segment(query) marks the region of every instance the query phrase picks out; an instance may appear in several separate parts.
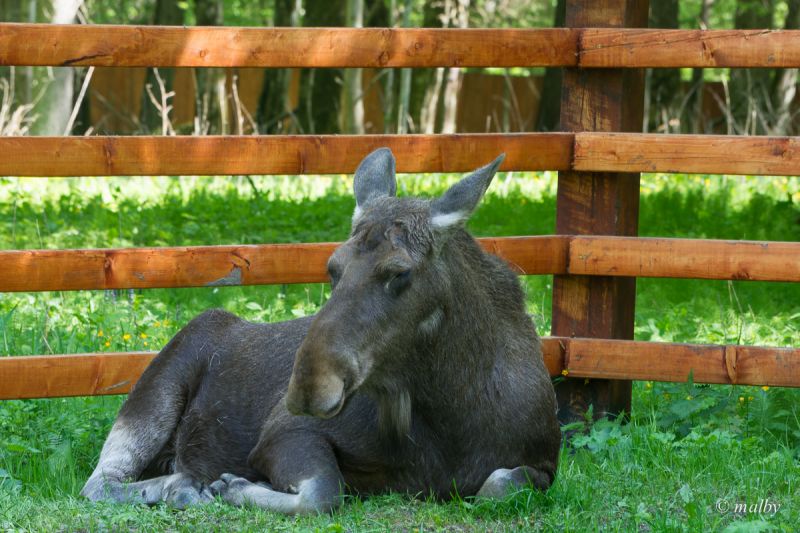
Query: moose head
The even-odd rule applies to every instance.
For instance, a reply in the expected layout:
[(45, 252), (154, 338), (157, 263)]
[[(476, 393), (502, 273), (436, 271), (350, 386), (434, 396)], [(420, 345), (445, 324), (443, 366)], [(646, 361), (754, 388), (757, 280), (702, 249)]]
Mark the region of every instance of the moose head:
[(414, 362), (410, 359), (440, 334), (443, 322), (458, 319), (458, 292), (464, 284), (481, 283), (463, 272), (461, 265), (471, 250), (462, 250), (464, 242), (474, 243), (463, 227), (485, 192), (503, 159), (503, 155), (464, 178), (434, 200), (396, 197), (395, 159), (389, 148), (381, 148), (368, 155), (355, 171), (354, 188), (356, 203), (350, 237), (331, 255), (327, 266), (332, 288), (331, 297), (314, 319), (306, 337), (297, 351), (286, 400), (289, 412), (329, 418), (338, 414), (354, 391), (360, 390), (389, 394), (395, 389), (393, 378)]

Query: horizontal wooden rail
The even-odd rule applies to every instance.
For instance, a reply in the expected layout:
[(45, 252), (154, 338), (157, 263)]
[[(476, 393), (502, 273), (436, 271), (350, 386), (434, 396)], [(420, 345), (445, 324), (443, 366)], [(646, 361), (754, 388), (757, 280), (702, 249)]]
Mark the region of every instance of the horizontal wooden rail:
[[(625, 379), (683, 382), (691, 375), (695, 383), (758, 385), (800, 387), (800, 349), (759, 347), (662, 343), (580, 338), (544, 337), (543, 342), (544, 359), (551, 376), (565, 375), (570, 378)], [(127, 393), (156, 354), (153, 352), (129, 352), (68, 355), (0, 357), (0, 399), (16, 399), (117, 394)]]
[(736, 241), (693, 239), (577, 236), (570, 238), (567, 261), (569, 274), (584, 275), (744, 280), (800, 282), (800, 242)]
[(800, 66), (800, 30), (677, 30), (657, 29), (591, 29), (581, 30), (578, 58), (579, 67), (754, 67), (779, 68)]
[(299, 28), (186, 27), (23, 24), (0, 24), (0, 65), (68, 66), (179, 67), (463, 67), (559, 66), (576, 64), (577, 31), (569, 29), (469, 29)]
[[(337, 243), (255, 245), (71, 250), (0, 251), (0, 292), (96, 289), (183, 287), (327, 282), (326, 262)], [(486, 249), (504, 258), (522, 274), (544, 274), (565, 271), (567, 240), (558, 236), (487, 238), (479, 240)]]
[[(69, 250), (22, 250), (0, 251), (0, 292), (242, 285), (327, 282), (326, 262), (337, 243), (285, 244)], [(478, 239), (484, 248), (508, 261), (521, 274), (557, 274), (777, 281), (800, 281), (800, 243), (782, 242), (554, 235), (549, 236), (503, 237)]]
[(573, 169), (582, 171), (695, 173), (761, 175), (798, 175), (800, 171), (800, 137), (638, 134), (632, 133), (577, 133), (575, 139)]
[(508, 154), (500, 170), (508, 171), (557, 170), (778, 175), (797, 175), (800, 167), (800, 137), (685, 135), (586, 132), (576, 133), (459, 134), (453, 135), (343, 135), (163, 137), (159, 136), (93, 137), (0, 137), (0, 176), (52, 176), (298, 174), (333, 174), (352, 173), (362, 158), (376, 148), (387, 145), (395, 152), (398, 172), (461, 172), (471, 170), (492, 160), (500, 153)]
[(279, 174), (333, 174), (352, 173), (365, 155), (382, 146), (390, 147), (396, 156), (398, 172), (455, 172), (468, 171), (490, 162), (501, 153), (507, 153), (502, 170), (556, 170), (568, 168), (574, 136), (567, 133), (528, 133), (519, 134), (403, 135), (238, 136), (178, 137), (141, 136), (117, 137), (0, 137), (0, 175), (15, 176), (192, 175)]
[(491, 29), (290, 28), (192, 27), (24, 24), (1, 23), (0, 28), (0, 65), (67, 66), (182, 67), (515, 67), (554, 66), (597, 68), (620, 67), (800, 67), (799, 30), (686, 30), (594, 28)]

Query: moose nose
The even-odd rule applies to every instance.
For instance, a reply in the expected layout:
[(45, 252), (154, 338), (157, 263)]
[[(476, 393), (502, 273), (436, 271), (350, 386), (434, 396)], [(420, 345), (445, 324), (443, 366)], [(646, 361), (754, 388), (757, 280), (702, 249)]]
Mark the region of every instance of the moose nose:
[(298, 383), (293, 374), (286, 397), (286, 407), (292, 415), (307, 415), (325, 419), (333, 417), (341, 411), (345, 400), (345, 385), (342, 379), (335, 375), (329, 375), (312, 378), (309, 383)]

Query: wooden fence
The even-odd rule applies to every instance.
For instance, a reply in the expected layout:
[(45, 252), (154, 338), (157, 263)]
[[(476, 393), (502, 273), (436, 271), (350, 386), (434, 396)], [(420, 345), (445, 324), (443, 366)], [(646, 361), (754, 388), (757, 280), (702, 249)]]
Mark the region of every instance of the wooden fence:
[[(707, 31), (635, 29), (646, 25), (647, 2), (568, 0), (567, 29), (307, 29), (193, 28), (0, 24), (0, 65), (230, 67), (338, 67), (565, 66), (561, 120), (565, 133), (445, 135), (137, 137), (0, 137), (0, 176), (54, 176), (286, 174), (351, 173), (368, 151), (387, 145), (397, 154), (398, 172), (469, 171), (505, 151), (508, 155), (500, 170), (559, 170), (557, 235), (481, 239), (482, 246), (506, 259), (523, 274), (554, 274), (553, 335), (544, 340), (546, 362), (551, 374), (569, 376), (557, 387), (563, 420), (579, 415), (591, 402), (597, 414), (630, 409), (630, 379), (684, 381), (691, 374), (696, 382), (800, 386), (800, 349), (632, 342), (635, 277), (664, 277), (739, 280), (800, 281), (800, 243), (638, 238), (639, 172), (666, 172), (792, 175), (800, 170), (800, 138), (640, 134), (642, 111), (642, 67), (800, 67), (800, 32), (751, 30)], [(82, 290), (320, 282), (325, 280), (324, 264), (335, 243), (143, 248), (132, 249), (0, 251), (0, 291)], [(126, 393), (153, 356), (151, 352), (10, 357), (0, 359), (0, 399)]]

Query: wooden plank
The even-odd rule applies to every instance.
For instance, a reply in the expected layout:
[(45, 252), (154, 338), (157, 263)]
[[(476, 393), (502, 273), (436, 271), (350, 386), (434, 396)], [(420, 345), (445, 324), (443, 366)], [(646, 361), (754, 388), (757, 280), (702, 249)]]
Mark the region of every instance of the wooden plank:
[(575, 65), (578, 30), (558, 28), (535, 29), (430, 29), (352, 28), (272, 28), (85, 25), (14, 24), (0, 24), (0, 65), (164, 67), (442, 67), (519, 67)]
[(800, 166), (800, 137), (733, 136), (713, 135), (671, 135), (616, 133), (577, 133), (575, 137), (574, 168), (580, 170), (606, 172), (639, 172), (704, 173), (759, 175), (796, 175)]
[(585, 237), (577, 236), (570, 240), (568, 256), (568, 273), (579, 275), (683, 278), (776, 281), (800, 281), (800, 243), (788, 242), (704, 240), (698, 239), (631, 238), (623, 237)]
[[(308, 243), (304, 244), (282, 244), (75, 250), (26, 250), (0, 251), (0, 292), (100, 289), (185, 287), (327, 282), (326, 261), (338, 243)], [(487, 238), (478, 240), (487, 250), (507, 260), (519, 273), (530, 274), (566, 273), (567, 238), (559, 236), (528, 237)]]
[[(635, 236), (638, 230), (639, 174), (581, 172), (576, 168), (566, 172), (559, 172), (557, 199), (556, 233), (575, 235), (593, 234)], [(565, 68), (562, 87), (561, 110), (561, 129), (573, 132), (598, 131), (640, 131), (642, 122), (644, 86), (643, 70), (635, 69), (593, 69)], [(570, 276), (556, 275), (553, 284), (552, 331), (554, 335), (569, 337), (596, 337), (622, 339), (633, 339), (635, 278)], [(582, 380), (567, 379), (556, 388), (559, 405), (559, 420), (564, 423), (582, 419), (591, 405), (596, 418), (630, 411), (631, 382), (594, 380), (587, 384)], [(648, 1), (632, 2), (628, 0), (566, 0), (566, 27), (647, 27)]]
[(0, 176), (88, 176), (143, 175), (315, 174), (333, 174), (352, 173), (365, 155), (382, 146), (390, 147), (396, 156), (398, 172), (462, 172), (472, 170), (489, 162), (504, 152), (507, 156), (500, 170), (552, 170), (569, 168), (573, 141), (572, 135), (561, 133), (524, 133), (518, 134), (396, 135), (243, 136), (173, 137), (142, 136), (124, 137), (0, 137)]
[(67, 355), (0, 357), (0, 399), (18, 399), (123, 394), (128, 392), (155, 355), (153, 352), (128, 352)]
[(702, 67), (754, 67), (779, 68), (800, 67), (800, 30), (690, 30), (586, 28), (581, 34), (578, 62), (580, 67)]
[(756, 385), (800, 387), (800, 348), (771, 348), (765, 347), (683, 344), (575, 338), (566, 340), (564, 357), (567, 375), (584, 378), (653, 380), (658, 381), (687, 382), (690, 372), (695, 383)]
[[(704, 383), (800, 387), (800, 348), (781, 348), (664, 343), (580, 338), (544, 337), (542, 341), (544, 361), (551, 376), (562, 376), (564, 369), (569, 378), (590, 379), (626, 379), (685, 382), (691, 373), (695, 383)], [(0, 362), (0, 399), (18, 399), (118, 394), (127, 393), (155, 355), (155, 351), (65, 355), (1, 357)]]

